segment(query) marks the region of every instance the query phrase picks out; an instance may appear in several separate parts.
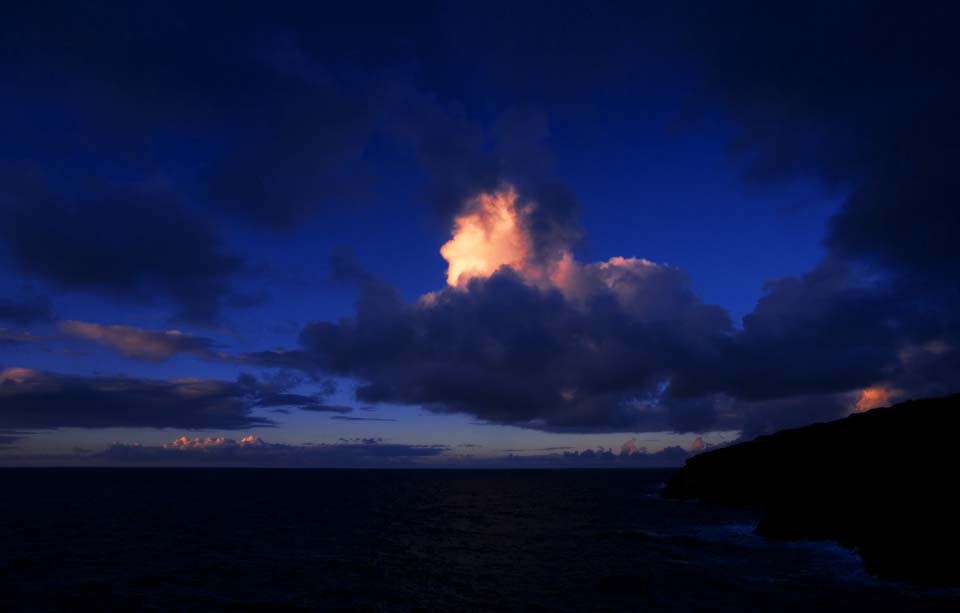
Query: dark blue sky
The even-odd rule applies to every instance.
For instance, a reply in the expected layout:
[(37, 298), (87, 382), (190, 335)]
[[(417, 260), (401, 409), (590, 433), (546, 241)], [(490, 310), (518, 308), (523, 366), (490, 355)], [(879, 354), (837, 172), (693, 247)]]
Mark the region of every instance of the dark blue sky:
[[(325, 6), (154, 2), (132, 5), (39, 3), (14, 7), (0, 29), (0, 408), (0, 456), (7, 462), (122, 462), (217, 461), (322, 465), (507, 462), (505, 455), (531, 456), (520, 463), (627, 462), (668, 465), (707, 445), (957, 388), (956, 185), (957, 90), (950, 8), (934, 4), (903, 9), (882, 3), (816, 3), (776, 9), (763, 3), (593, 4), (453, 4)], [(458, 240), (487, 265), (449, 284), (441, 247), (470, 222), (483, 227), (481, 245)], [(186, 451), (169, 445), (181, 435), (215, 441)], [(510, 217), (507, 235), (491, 225), (498, 213)], [(600, 447), (614, 453), (583, 458), (579, 452)], [(251, 434), (270, 443), (230, 443)]]

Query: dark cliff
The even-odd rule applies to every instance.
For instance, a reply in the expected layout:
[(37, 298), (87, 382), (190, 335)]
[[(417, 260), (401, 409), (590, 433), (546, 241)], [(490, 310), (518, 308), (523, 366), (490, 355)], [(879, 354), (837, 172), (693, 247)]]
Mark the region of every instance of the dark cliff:
[(880, 577), (943, 585), (960, 585), (960, 479), (956, 440), (960, 433), (960, 394), (942, 398), (911, 401), (838, 420), (785, 431), (696, 456), (668, 481), (664, 497), (752, 507), (764, 510), (756, 533), (772, 538), (834, 540), (858, 550), (868, 571)]

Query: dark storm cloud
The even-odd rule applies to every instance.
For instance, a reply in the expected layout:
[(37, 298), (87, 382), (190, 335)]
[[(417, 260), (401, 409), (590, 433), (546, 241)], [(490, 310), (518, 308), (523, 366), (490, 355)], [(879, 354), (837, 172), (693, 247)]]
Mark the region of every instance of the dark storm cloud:
[(766, 422), (778, 427), (840, 416), (850, 401), (842, 393), (877, 385), (899, 398), (949, 393), (960, 387), (956, 369), (960, 332), (958, 276), (960, 261), (954, 242), (960, 228), (958, 164), (960, 82), (956, 78), (958, 48), (953, 30), (957, 9), (944, 3), (923, 3), (908, 10), (895, 3), (818, 2), (794, 5), (742, 2), (697, 6), (691, 41), (706, 80), (709, 99), (721, 102), (740, 126), (734, 150), (747, 164), (747, 177), (754, 182), (773, 182), (812, 177), (844, 197), (824, 239), (828, 257), (811, 273), (770, 283), (755, 310), (744, 319), (743, 332), (732, 339), (728, 359), (687, 381), (674, 381), (675, 392), (695, 394), (713, 387), (740, 399), (749, 431), (759, 431)]
[(720, 98), (740, 123), (739, 149), (750, 162), (750, 176), (757, 180), (778, 180), (811, 175), (848, 194), (839, 213), (832, 219), (825, 243), (834, 255), (861, 260), (903, 273), (950, 281), (960, 270), (960, 258), (952, 243), (960, 228), (960, 207), (955, 206), (958, 192), (957, 153), (960, 131), (956, 110), (960, 104), (960, 82), (955, 78), (959, 49), (953, 26), (959, 13), (951, 3), (922, 3), (907, 10), (899, 3), (820, 2), (772, 6), (761, 2), (706, 4), (697, 12), (703, 27), (693, 38), (702, 54), (709, 92)]
[[(461, 105), (418, 85), (415, 75), (420, 64), (427, 68), (451, 49), (451, 41), (436, 19), (446, 12), (442, 7), (378, 7), (378, 24), (372, 24), (366, 11), (348, 7), (318, 9), (309, 5), (276, 7), (269, 14), (234, 4), (212, 3), (203, 7), (148, 3), (135, 6), (85, 5), (82, 10), (60, 4), (33, 3), (12, 9), (0, 30), (5, 43), (0, 56), (14, 109), (50, 96), (49, 83), (62, 82), (52, 120), (70, 122), (70, 131), (52, 130), (45, 146), (14, 120), (0, 130), (32, 160), (56, 164), (55, 151), (77, 154), (96, 144), (100, 154), (125, 160), (120, 166), (137, 176), (173, 170), (182, 192), (201, 196), (209, 206), (275, 230), (290, 230), (323, 208), (362, 204), (374, 183), (375, 171), (365, 155), (372, 139), (386, 135), (413, 148), (428, 174), (428, 194), (434, 206), (447, 213), (460, 208), (465, 197), (503, 181), (515, 181), (543, 206), (541, 223), (571, 232), (574, 203), (571, 190), (550, 177), (548, 157), (542, 143), (548, 134), (544, 116), (538, 111), (508, 111), (480, 121)], [(456, 80), (427, 71), (426, 77), (442, 86)], [(154, 148), (144, 152), (142, 142), (153, 142)]]
[(309, 325), (301, 332), (301, 349), (248, 355), (243, 360), (264, 365), (277, 364), (358, 378), (357, 399), (362, 402), (420, 405), (435, 412), (465, 412), (486, 421), (553, 431), (615, 431), (740, 429), (750, 435), (844, 416), (855, 405), (860, 390), (880, 385), (903, 397), (947, 392), (959, 384), (956, 345), (960, 340), (956, 301), (909, 293), (894, 279), (862, 274), (843, 261), (829, 259), (805, 275), (770, 282), (753, 312), (745, 316), (742, 329), (734, 329), (723, 309), (703, 304), (692, 292), (681, 270), (638, 261), (585, 265), (567, 290), (531, 284), (506, 267), (488, 279), (475, 279), (465, 287), (444, 289), (410, 303), (379, 280), (361, 284), (355, 317)]
[(843, 262), (827, 261), (802, 277), (789, 277), (768, 283), (754, 310), (744, 317), (742, 330), (726, 339), (718, 348), (723, 357), (672, 381), (671, 394), (676, 397), (695, 397), (715, 390), (743, 399), (771, 399), (805, 394), (841, 392), (869, 385), (890, 376), (899, 365), (899, 350), (914, 334), (911, 313), (905, 312), (897, 294), (885, 283), (858, 279)]
[(123, 7), (94, 3), (81, 7), (44, 2), (12, 8), (0, 29), (4, 43), (1, 55), (12, 104), (27, 105), (50, 95), (50, 83), (58, 82), (53, 120), (69, 122), (70, 130), (51, 130), (46, 148), (34, 140), (36, 135), (13, 122), (2, 131), (33, 158), (51, 159), (54, 145), (69, 155), (96, 145), (100, 153), (124, 159), (119, 167), (148, 174), (161, 167), (187, 170), (191, 193), (203, 193), (211, 206), (275, 229), (289, 229), (321, 207), (357, 198), (369, 180), (358, 159), (369, 136), (377, 99), (364, 85), (351, 92), (327, 67), (327, 63), (343, 64), (342, 53), (314, 43), (314, 53), (304, 53), (298, 41), (331, 37), (330, 12), (279, 6), (271, 17), (236, 4), (214, 3), (203, 7), (151, 2)]
[(675, 269), (637, 261), (584, 267), (580, 278), (584, 293), (569, 297), (557, 289), (530, 285), (507, 268), (486, 279), (474, 279), (465, 289), (448, 288), (412, 304), (404, 301), (394, 290), (376, 281), (361, 287), (356, 317), (333, 323), (313, 323), (301, 332), (302, 348), (295, 355), (305, 367), (360, 379), (356, 395), (361, 402), (421, 405), (436, 412), (467, 412), (486, 421), (552, 430), (587, 431), (670, 429), (668, 410), (655, 404), (664, 384), (681, 371), (712, 359), (715, 345), (730, 332), (730, 320), (722, 310), (702, 303), (690, 290), (686, 277)]
[(185, 209), (166, 190), (121, 188), (95, 189), (82, 197), (72, 198), (53, 190), (43, 178), (35, 174), (6, 172), (0, 182), (0, 210), (5, 218), (0, 230), (0, 244), (20, 271), (66, 290), (82, 290), (135, 302), (148, 302), (158, 297), (169, 301), (179, 309), (179, 319), (210, 324), (224, 305), (241, 303), (250, 299), (235, 290), (232, 279), (244, 270), (243, 260), (227, 251), (213, 227)]
[(299, 406), (316, 408), (322, 406), (323, 395), (306, 396), (286, 393), (284, 386), (260, 382), (249, 375), (241, 375), (236, 382), (202, 379), (157, 380), (119, 376), (104, 376), (92, 377), (52, 373), (20, 368), (10, 368), (0, 371), (0, 428), (49, 429), (67, 427), (95, 428), (122, 427), (178, 428), (191, 429), (237, 429), (273, 425), (272, 421), (254, 414), (257, 407)]
[[(365, 11), (347, 7), (277, 6), (268, 14), (242, 6), (215, 3), (201, 7), (162, 2), (120, 7), (97, 3), (76, 7), (44, 2), (11, 8), (0, 28), (0, 65), (5, 93), (0, 130), (14, 161), (34, 165), (54, 177), (49, 187), (22, 193), (2, 185), (13, 212), (2, 238), (14, 264), (23, 273), (65, 290), (80, 289), (114, 298), (171, 301), (183, 321), (214, 323), (224, 306), (249, 304), (255, 298), (239, 294), (233, 282), (246, 265), (226, 248), (206, 216), (246, 220), (270, 230), (293, 230), (320, 211), (332, 207), (367, 205), (379, 168), (367, 149), (385, 141), (414, 154), (424, 172), (425, 194), (443, 227), (475, 192), (511, 182), (538, 206), (529, 219), (537, 257), (549, 257), (580, 234), (574, 219), (577, 205), (573, 189), (553, 175), (546, 145), (549, 135), (545, 114), (533, 108), (476, 115), (452, 98), (433, 92), (459, 80), (427, 69), (423, 84), (418, 66), (429, 67), (452, 43), (436, 26), (441, 7), (377, 8), (383, 23), (371, 24)], [(115, 188), (76, 189), (92, 176), (107, 185), (158, 182), (166, 186), (163, 194)]]

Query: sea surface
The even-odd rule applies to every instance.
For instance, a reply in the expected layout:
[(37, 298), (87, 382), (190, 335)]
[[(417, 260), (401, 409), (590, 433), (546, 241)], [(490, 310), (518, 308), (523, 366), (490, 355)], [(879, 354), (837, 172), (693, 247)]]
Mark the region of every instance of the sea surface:
[(422, 471), (195, 469), (0, 469), (0, 610), (173, 610), (550, 611), (624, 610), (631, 611), (960, 611), (959, 592), (926, 590), (875, 580), (865, 574), (856, 554), (830, 543), (773, 543), (751, 534), (757, 517), (747, 512), (662, 500), (658, 494), (670, 471)]

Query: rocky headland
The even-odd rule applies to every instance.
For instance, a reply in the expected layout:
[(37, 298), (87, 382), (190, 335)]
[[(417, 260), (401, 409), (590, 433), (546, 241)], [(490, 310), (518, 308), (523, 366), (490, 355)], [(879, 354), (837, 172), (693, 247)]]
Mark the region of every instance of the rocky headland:
[(960, 393), (949, 397), (910, 401), (837, 420), (784, 431), (695, 456), (668, 481), (664, 497), (760, 509), (764, 513), (755, 531), (768, 538), (796, 540), (836, 540), (860, 553), (867, 571), (879, 577), (935, 585), (960, 585), (960, 461), (957, 442), (960, 430)]

